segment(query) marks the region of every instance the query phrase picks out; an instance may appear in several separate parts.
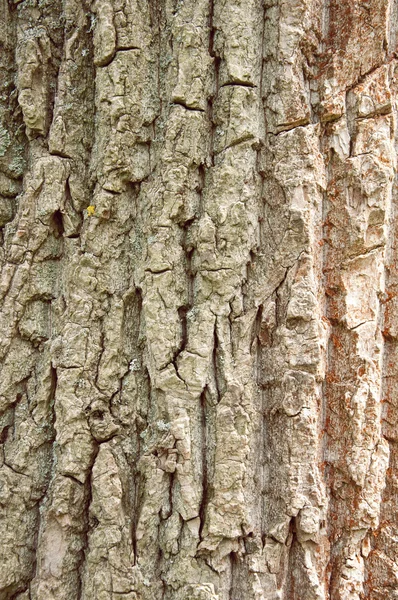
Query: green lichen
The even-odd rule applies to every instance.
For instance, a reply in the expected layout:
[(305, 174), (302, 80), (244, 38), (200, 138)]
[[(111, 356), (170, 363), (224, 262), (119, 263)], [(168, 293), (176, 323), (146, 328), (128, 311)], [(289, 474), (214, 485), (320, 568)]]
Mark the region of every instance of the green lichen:
[(4, 156), (11, 143), (10, 136), (8, 130), (3, 127), (4, 126), (0, 124), (0, 157)]
[(8, 167), (11, 173), (17, 177), (21, 177), (23, 174), (26, 164), (24, 159), (20, 156), (15, 156), (9, 164)]

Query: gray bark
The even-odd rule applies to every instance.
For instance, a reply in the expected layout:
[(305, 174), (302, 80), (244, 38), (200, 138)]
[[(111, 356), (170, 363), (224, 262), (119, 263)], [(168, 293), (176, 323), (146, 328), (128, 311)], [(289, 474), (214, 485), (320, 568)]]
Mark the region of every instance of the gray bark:
[(398, 598), (397, 391), (398, 284), (396, 227), (397, 5), (396, 0), (67, 0), (0, 0), (0, 600), (383, 600)]

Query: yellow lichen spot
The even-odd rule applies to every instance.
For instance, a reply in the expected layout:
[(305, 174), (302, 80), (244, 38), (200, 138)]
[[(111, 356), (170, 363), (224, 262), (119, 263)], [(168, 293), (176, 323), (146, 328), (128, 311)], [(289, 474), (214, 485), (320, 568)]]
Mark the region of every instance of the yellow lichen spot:
[(87, 207), (87, 212), (88, 216), (93, 216), (95, 213), (95, 205), (91, 205)]

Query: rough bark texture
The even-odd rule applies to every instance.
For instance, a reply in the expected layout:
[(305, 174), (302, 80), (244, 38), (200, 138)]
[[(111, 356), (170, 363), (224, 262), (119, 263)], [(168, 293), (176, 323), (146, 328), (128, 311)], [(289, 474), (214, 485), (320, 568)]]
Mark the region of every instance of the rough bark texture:
[(99, 0), (0, 0), (0, 235), (1, 297), (0, 336), (0, 600), (384, 600), (398, 598), (398, 278), (396, 154), (398, 3), (394, 0)]

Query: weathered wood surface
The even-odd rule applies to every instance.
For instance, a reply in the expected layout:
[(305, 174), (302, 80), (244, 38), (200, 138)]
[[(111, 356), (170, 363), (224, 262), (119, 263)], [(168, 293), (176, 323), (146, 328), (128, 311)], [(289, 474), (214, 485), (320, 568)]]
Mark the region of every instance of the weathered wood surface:
[(393, 0), (97, 0), (0, 0), (0, 362), (0, 600), (391, 600), (398, 597), (398, 380), (398, 280), (396, 154), (398, 4)]

